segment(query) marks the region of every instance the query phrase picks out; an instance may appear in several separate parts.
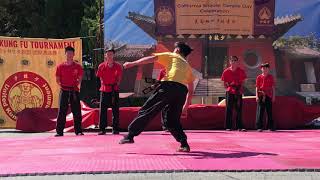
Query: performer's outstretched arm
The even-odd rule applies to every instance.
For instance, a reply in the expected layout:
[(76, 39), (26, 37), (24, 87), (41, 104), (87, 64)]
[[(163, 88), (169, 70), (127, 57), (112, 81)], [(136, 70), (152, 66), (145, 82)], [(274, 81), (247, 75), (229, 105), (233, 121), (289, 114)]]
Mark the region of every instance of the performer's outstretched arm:
[(148, 57), (144, 57), (138, 60), (131, 62), (125, 62), (123, 65), (124, 69), (126, 69), (139, 65), (154, 63), (156, 61), (157, 61), (158, 58), (155, 56), (146, 56)]

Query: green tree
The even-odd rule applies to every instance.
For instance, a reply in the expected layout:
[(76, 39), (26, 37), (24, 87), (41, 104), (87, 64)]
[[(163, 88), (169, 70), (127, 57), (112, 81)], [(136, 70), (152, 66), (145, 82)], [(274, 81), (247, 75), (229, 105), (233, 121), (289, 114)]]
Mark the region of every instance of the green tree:
[(102, 25), (103, 19), (103, 0), (86, 0), (84, 4), (84, 16), (82, 17), (80, 35), (85, 38), (83, 38), (83, 50), (84, 54), (86, 54), (94, 58), (94, 64), (95, 68), (97, 67), (99, 63), (103, 61), (103, 23)]
[[(82, 30), (82, 23), (83, 17), (97, 18), (96, 16), (91, 16), (92, 12), (83, 10), (93, 8), (94, 10), (97, 6), (95, 0), (12, 0), (14, 1), (6, 0), (1, 0), (0, 5), (0, 35), (9, 36), (34, 37), (55, 38), (61, 38), (76, 37), (81, 35), (86, 36), (92, 32)], [(90, 29), (92, 25), (90, 24)]]
[(294, 48), (305, 47), (312, 48), (316, 50), (320, 50), (320, 40), (318, 39), (317, 38), (314, 33), (309, 34), (311, 35), (305, 36), (293, 36), (286, 38), (283, 37), (274, 42), (273, 45), (275, 48), (288, 47)]
[[(17, 0), (13, 1), (5, 0), (0, 2), (0, 14), (1, 14), (0, 18), (1, 28), (0, 33), (1, 35), (10, 36), (33, 37), (36, 35), (34, 34), (41, 32), (41, 28), (42, 24), (39, 23), (43, 21), (43, 11), (44, 1), (26, 0)], [(29, 5), (32, 4), (32, 6)]]
[[(83, 54), (96, 58), (97, 63), (103, 60), (101, 53), (93, 53), (93, 49), (99, 48), (103, 48), (103, 36), (100, 32), (100, 17), (103, 18), (103, 0), (0, 0), (0, 35), (3, 36), (28, 37), (57, 38), (83, 37)], [(101, 12), (100, 9), (100, 4), (101, 6)]]
[(80, 0), (45, 0), (45, 20), (46, 28), (44, 29), (46, 33), (45, 37), (56, 38), (64, 38), (75, 37), (80, 36), (81, 23), (81, 19), (84, 14), (83, 9), (84, 11), (83, 2)]

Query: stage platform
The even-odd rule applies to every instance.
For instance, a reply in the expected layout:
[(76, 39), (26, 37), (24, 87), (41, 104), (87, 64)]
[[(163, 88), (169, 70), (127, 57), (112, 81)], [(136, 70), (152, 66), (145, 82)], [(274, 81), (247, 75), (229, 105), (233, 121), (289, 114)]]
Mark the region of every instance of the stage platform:
[(299, 130), (270, 132), (266, 131), (262, 132), (251, 131), (247, 132), (229, 131), (190, 130), (186, 131), (191, 148), (191, 153), (179, 153), (175, 151), (178, 146), (178, 144), (169, 133), (163, 131), (151, 132), (144, 132), (139, 136), (135, 138), (135, 143), (121, 145), (117, 143), (122, 137), (122, 135), (114, 135), (108, 134), (104, 136), (99, 136), (95, 133), (87, 133), (83, 136), (76, 136), (72, 133), (66, 133), (64, 137), (53, 137), (54, 133), (37, 134), (33, 136), (26, 134), (25, 137), (4, 137), (0, 138), (1, 153), (0, 154), (0, 176), (35, 175), (66, 174), (92, 174), (115, 173), (144, 172), (181, 172), (236, 171), (320, 171), (320, 145), (319, 130)]

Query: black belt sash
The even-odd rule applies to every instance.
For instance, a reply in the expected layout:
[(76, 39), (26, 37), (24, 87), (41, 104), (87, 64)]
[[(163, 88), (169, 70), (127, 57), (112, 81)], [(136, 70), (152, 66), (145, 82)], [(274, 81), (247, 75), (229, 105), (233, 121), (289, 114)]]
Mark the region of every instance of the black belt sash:
[(148, 94), (149, 93), (155, 89), (160, 86), (161, 82), (161, 81), (151, 78), (145, 78), (145, 82), (149, 84), (150, 84), (152, 85), (148, 87), (142, 90), (142, 91), (144, 94)]
[(78, 91), (77, 92), (76, 87), (66, 86), (61, 86), (61, 90), (63, 91), (67, 91), (69, 94), (69, 103), (71, 103), (71, 99), (70, 99), (72, 95), (73, 97), (73, 99), (72, 99), (74, 103), (77, 99), (76, 91), (77, 93)]

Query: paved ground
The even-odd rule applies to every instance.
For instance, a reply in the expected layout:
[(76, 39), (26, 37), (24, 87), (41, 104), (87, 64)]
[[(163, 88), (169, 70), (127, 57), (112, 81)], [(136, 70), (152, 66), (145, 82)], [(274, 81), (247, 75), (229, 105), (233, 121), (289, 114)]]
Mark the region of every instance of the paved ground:
[(320, 180), (320, 172), (244, 172), (240, 173), (222, 172), (218, 172), (190, 173), (184, 172), (186, 173), (139, 173), (131, 174), (133, 173), (123, 174), (110, 174), (88, 175), (76, 175), (54, 176), (40, 176), (6, 177), (0, 178), (0, 179), (9, 180), (58, 180), (104, 180), (108, 179), (115, 180), (208, 180), (270, 180), (305, 180)]
[[(295, 180), (320, 180), (320, 172), (185, 172), (183, 173), (132, 173), (110, 174), (93, 174), (71, 175), (66, 175), (58, 176), (54, 175), (48, 176), (29, 176), (7, 177), (0, 177), (0, 179), (11, 180), (38, 180), (42, 179), (55, 180), (57, 179), (62, 180), (84, 180), (88, 179), (97, 180), (103, 179), (126, 180), (156, 180), (160, 179), (171, 180), (200, 180), (204, 179), (241, 180), (269, 180), (267, 179), (278, 180), (286, 179)], [(0, 138), (7, 138), (9, 137), (13, 139), (17, 137), (24, 137), (47, 136), (53, 136), (55, 133), (21, 133), (14, 130), (0, 130)]]

